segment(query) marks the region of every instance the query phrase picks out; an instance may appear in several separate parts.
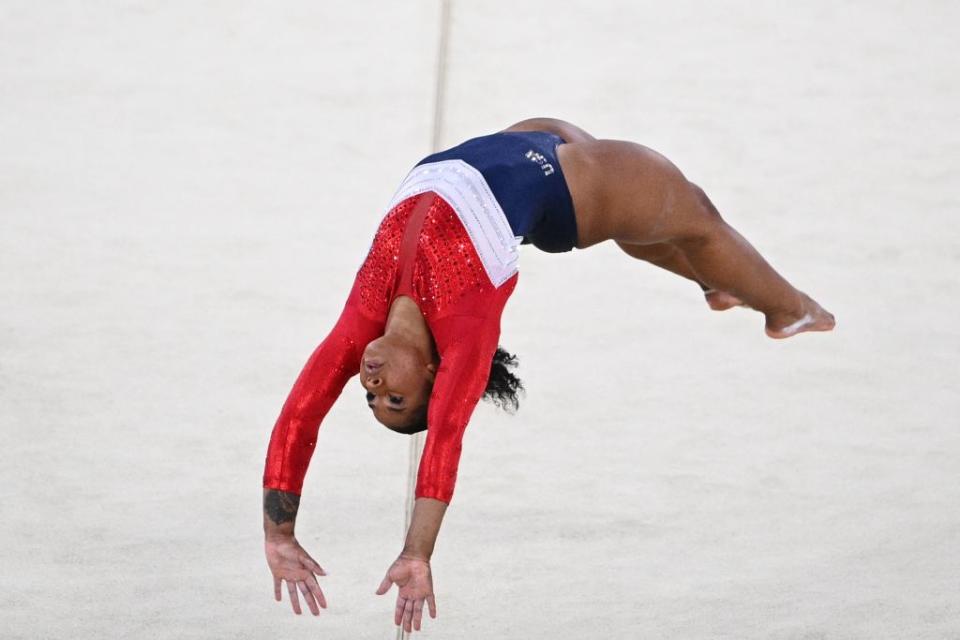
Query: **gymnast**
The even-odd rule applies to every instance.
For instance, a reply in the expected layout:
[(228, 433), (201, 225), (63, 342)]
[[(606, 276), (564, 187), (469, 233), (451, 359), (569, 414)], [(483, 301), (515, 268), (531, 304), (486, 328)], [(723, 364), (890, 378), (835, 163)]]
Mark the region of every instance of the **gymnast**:
[(628, 255), (671, 271), (700, 285), (709, 308), (720, 311), (742, 305), (764, 314), (766, 335), (777, 339), (834, 328), (834, 317), (777, 273), (749, 243), (723, 219), (706, 195), (663, 156), (641, 145), (623, 141), (598, 140), (571, 123), (536, 117), (425, 158), (404, 179), (380, 224), (335, 326), (312, 354), (295, 383), (275, 424), (267, 451), (263, 484), (265, 550), (278, 602), (285, 580), (293, 612), (301, 614), (298, 590), (315, 616), (327, 603), (316, 578), (326, 572), (299, 544), (293, 532), (303, 483), (321, 422), (351, 377), (358, 375), (373, 416), (386, 427), (403, 435), (428, 431), (416, 483), (414, 511), (403, 548), (376, 591), (379, 596), (398, 586), (394, 622), (408, 631), (421, 629), (423, 605), (436, 617), (430, 560), (443, 517), (453, 493), (464, 431), (477, 402), (484, 396), (503, 407), (516, 409), (521, 382), (510, 370), (517, 360), (498, 346), (501, 313), (518, 280), (518, 245), (531, 244), (545, 252), (565, 252), (612, 240)]

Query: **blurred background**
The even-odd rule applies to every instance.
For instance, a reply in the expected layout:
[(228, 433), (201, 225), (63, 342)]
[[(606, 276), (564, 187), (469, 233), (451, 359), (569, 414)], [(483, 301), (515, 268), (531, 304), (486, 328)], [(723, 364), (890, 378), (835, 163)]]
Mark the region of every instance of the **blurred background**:
[[(762, 316), (748, 311), (709, 312), (696, 286), (625, 256), (611, 243), (558, 256), (522, 250), (520, 281), (503, 319), (502, 345), (519, 356), (528, 394), (515, 417), (481, 404), (467, 432), (457, 488), (432, 561), (440, 617), (424, 621), (424, 638), (960, 638), (960, 446), (957, 381), (960, 247), (957, 4), (950, 2), (512, 2), (451, 0), (441, 147), (538, 115), (567, 119), (599, 137), (636, 140), (670, 157), (786, 277), (838, 315), (837, 331), (778, 342), (764, 338)], [(330, 573), (322, 583), (330, 606), (318, 620), (275, 602), (262, 547), (260, 474), (272, 424), (304, 360), (333, 324), (388, 201), (408, 169), (430, 151), (440, 23), (440, 0), (402, 2), (0, 2), (0, 635), (4, 638), (392, 638), (395, 594), (373, 594), (402, 543), (408, 441), (372, 421), (353, 382), (323, 424), (301, 505), (297, 537)]]

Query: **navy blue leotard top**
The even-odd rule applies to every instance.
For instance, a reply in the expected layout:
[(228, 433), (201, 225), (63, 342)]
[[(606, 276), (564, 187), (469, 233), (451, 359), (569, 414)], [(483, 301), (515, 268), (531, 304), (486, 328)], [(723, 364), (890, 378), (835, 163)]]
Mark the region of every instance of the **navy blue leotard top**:
[(479, 170), (503, 211), (515, 235), (523, 237), (522, 244), (531, 244), (546, 252), (568, 252), (577, 245), (577, 227), (572, 199), (556, 153), (557, 146), (565, 142), (560, 136), (546, 132), (500, 132), (471, 139), (461, 144), (423, 159), (417, 166), (447, 160), (460, 160)]

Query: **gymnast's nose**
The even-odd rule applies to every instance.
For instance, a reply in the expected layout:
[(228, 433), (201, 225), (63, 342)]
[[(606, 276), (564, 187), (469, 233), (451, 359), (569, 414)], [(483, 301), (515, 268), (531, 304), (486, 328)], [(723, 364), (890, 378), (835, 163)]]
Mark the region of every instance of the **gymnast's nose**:
[(372, 377), (367, 379), (367, 383), (368, 387), (376, 388), (380, 385), (382, 381), (380, 377)]

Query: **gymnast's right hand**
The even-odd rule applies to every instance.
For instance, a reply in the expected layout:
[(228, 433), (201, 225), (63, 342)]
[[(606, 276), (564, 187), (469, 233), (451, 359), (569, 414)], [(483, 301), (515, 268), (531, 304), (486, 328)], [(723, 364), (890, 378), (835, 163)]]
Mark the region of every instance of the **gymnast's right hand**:
[(263, 490), (265, 549), (266, 558), (274, 579), (274, 592), (276, 601), (281, 601), (281, 582), (286, 581), (290, 600), (293, 611), (298, 615), (302, 613), (297, 592), (299, 588), (313, 615), (319, 615), (319, 607), (327, 608), (326, 601), (317, 581), (317, 575), (326, 576), (325, 572), (313, 558), (300, 546), (294, 535), (294, 529), (300, 498), (297, 494), (269, 488)]
[(282, 601), (281, 582), (286, 581), (292, 609), (298, 615), (302, 613), (297, 592), (299, 589), (313, 615), (319, 615), (319, 607), (326, 608), (327, 604), (317, 580), (317, 575), (326, 576), (325, 572), (320, 566), (300, 545), (292, 535), (282, 535), (278, 536), (268, 536), (265, 542), (265, 550), (267, 561), (274, 578), (274, 594), (277, 601)]

